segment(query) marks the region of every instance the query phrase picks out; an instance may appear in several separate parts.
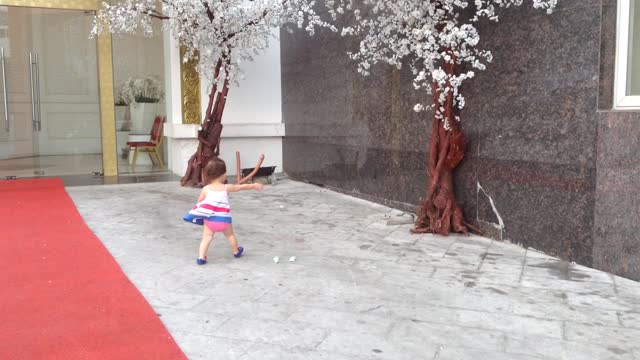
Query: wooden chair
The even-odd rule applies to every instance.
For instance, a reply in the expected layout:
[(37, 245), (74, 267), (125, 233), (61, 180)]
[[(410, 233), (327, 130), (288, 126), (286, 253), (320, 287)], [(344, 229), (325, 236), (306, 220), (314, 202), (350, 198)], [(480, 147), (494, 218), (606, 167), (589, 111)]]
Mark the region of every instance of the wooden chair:
[(163, 139), (163, 125), (166, 119), (159, 116), (157, 116), (154, 121), (151, 132), (150, 141), (127, 142), (130, 153), (133, 149), (134, 153), (132, 164), (132, 168), (135, 169), (138, 155), (138, 152), (148, 153), (152, 163), (155, 163), (153, 156), (154, 154), (157, 159), (157, 161), (161, 169), (165, 169), (160, 152)]

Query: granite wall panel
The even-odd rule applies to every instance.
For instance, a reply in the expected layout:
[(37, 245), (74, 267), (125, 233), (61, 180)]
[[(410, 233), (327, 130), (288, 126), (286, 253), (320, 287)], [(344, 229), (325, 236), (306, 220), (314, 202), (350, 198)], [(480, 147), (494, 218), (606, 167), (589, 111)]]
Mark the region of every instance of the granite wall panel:
[(594, 267), (636, 280), (640, 280), (640, 227), (638, 223), (640, 216), (640, 202), (636, 194), (640, 191), (640, 111), (626, 111), (622, 112), (612, 111), (615, 64), (617, 0), (602, 0), (599, 106), (600, 111), (598, 120), (596, 201), (594, 216), (594, 236), (593, 259)]
[(593, 254), (595, 267), (636, 280), (640, 280), (640, 199), (637, 194), (640, 189), (640, 112), (601, 112), (599, 122), (595, 222), (594, 247)]

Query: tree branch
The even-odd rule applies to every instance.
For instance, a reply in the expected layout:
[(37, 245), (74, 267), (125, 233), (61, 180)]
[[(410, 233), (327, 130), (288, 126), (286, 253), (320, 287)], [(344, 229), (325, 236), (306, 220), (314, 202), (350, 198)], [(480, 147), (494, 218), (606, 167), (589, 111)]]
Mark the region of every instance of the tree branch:
[(164, 20), (168, 20), (171, 18), (169, 17), (164, 15), (148, 14), (148, 16), (149, 16), (156, 19)]
[(209, 4), (207, 1), (203, 1), (203, 5), (205, 6), (207, 15), (210, 21), (213, 22), (214, 18), (214, 15), (210, 7), (209, 8)]

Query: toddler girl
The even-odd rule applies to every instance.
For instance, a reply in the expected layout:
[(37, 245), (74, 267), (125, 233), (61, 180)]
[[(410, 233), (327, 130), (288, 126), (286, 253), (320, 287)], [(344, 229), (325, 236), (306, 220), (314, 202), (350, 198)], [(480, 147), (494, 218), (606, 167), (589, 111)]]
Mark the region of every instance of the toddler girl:
[(234, 257), (238, 258), (242, 256), (244, 249), (238, 246), (237, 240), (233, 231), (228, 193), (246, 190), (262, 190), (264, 185), (258, 184), (252, 184), (238, 185), (226, 184), (226, 163), (221, 159), (216, 157), (211, 160), (204, 169), (205, 179), (208, 184), (203, 188), (196, 205), (184, 216), (183, 220), (203, 226), (203, 234), (199, 249), (199, 254), (197, 260), (197, 265), (204, 265), (207, 261), (207, 251), (215, 232), (222, 232), (227, 239), (233, 252)]

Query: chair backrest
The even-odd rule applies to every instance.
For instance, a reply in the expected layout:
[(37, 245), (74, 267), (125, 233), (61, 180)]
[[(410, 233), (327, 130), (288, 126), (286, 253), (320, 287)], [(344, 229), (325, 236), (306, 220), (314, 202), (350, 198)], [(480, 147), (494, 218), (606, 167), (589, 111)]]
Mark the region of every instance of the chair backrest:
[(163, 118), (161, 116), (157, 116), (154, 120), (154, 121), (151, 132), (150, 138), (151, 142), (157, 145), (158, 146), (162, 143), (163, 135), (163, 124), (166, 118), (167, 117)]

